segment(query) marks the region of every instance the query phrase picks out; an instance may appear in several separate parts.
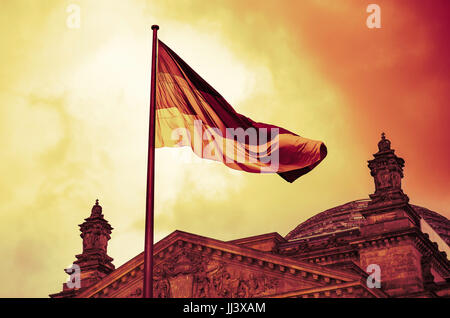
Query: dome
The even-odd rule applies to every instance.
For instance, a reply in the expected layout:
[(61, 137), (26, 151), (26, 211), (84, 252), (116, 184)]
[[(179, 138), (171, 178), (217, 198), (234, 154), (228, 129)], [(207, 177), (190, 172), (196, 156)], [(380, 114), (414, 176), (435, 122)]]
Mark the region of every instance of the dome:
[(379, 152), (383, 152), (391, 150), (391, 144), (390, 140), (386, 139), (385, 134), (386, 133), (382, 133), (381, 135), (381, 139), (378, 144), (378, 146)]
[[(292, 240), (338, 232), (359, 228), (364, 221), (364, 218), (360, 212), (368, 206), (370, 199), (364, 199), (349, 202), (345, 204), (326, 210), (312, 217), (299, 225), (285, 236), (285, 240)], [(450, 245), (450, 220), (443, 216), (437, 213), (425, 208), (411, 204), (410, 206), (433, 228), (448, 245)]]

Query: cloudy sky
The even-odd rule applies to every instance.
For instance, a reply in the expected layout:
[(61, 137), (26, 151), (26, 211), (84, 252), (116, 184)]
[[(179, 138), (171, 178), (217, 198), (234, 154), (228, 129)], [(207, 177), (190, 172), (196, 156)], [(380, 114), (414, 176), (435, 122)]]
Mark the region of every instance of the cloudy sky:
[[(397, 154), (406, 160), (404, 188), (412, 203), (425, 206), (450, 218), (450, 159), (449, 96), (450, 50), (447, 35), (450, 22), (448, 1), (375, 1), (381, 8), (381, 29), (369, 29), (366, 25), (368, 1), (252, 1), (189, 1), (185, 0), (129, 1), (44, 1), (2, 0), (0, 4), (0, 174), (0, 250), (3, 260), (0, 265), (0, 297), (43, 297), (60, 290), (66, 278), (63, 269), (71, 264), (82, 247), (78, 227), (89, 214), (95, 199), (99, 198), (105, 216), (114, 228), (108, 252), (117, 267), (143, 250), (151, 42), (151, 24), (160, 24), (159, 36), (232, 104), (237, 111), (257, 121), (275, 124), (309, 138), (325, 141), (329, 155), (315, 170), (290, 185), (277, 175), (255, 175), (232, 170), (219, 163), (192, 159), (190, 149), (157, 149), (155, 239), (160, 239), (177, 229), (225, 240), (275, 231), (284, 236), (299, 223), (323, 210), (355, 199), (366, 198), (374, 189), (367, 165), (384, 130)], [(75, 3), (81, 10), (80, 28), (70, 28), (68, 6)]]

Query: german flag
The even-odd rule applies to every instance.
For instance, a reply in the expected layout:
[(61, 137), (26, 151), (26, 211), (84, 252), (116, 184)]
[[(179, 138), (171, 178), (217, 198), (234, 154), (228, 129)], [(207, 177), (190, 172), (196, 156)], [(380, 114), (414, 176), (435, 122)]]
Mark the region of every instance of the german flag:
[(287, 181), (292, 182), (318, 165), (326, 157), (327, 149), (323, 142), (307, 139), (278, 126), (256, 122), (247, 117), (236, 112), (226, 100), (173, 51), (159, 39), (156, 84), (156, 121), (155, 128), (156, 134), (155, 147), (189, 146), (199, 157), (222, 162), (229, 167), (238, 170), (255, 173), (277, 173)]

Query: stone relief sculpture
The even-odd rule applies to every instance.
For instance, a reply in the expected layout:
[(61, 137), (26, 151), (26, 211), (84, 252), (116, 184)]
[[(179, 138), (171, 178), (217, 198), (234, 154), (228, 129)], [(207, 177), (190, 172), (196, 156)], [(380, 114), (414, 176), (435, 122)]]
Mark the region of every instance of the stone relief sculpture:
[(154, 295), (159, 298), (178, 297), (172, 293), (173, 288), (176, 288), (177, 280), (180, 276), (187, 276), (184, 282), (189, 281), (193, 285), (188, 294), (177, 296), (201, 298), (210, 297), (238, 298), (258, 297), (270, 292), (274, 292), (279, 284), (279, 280), (262, 274), (255, 273), (251, 271), (240, 271), (237, 273), (233, 269), (233, 265), (222, 261), (215, 260), (210, 257), (184, 250), (182, 252), (169, 258), (169, 259), (155, 267), (155, 286)]
[(167, 278), (163, 278), (161, 279), (160, 279), (155, 282), (154, 295), (157, 298), (170, 298), (171, 296), (170, 287), (170, 283), (168, 279)]

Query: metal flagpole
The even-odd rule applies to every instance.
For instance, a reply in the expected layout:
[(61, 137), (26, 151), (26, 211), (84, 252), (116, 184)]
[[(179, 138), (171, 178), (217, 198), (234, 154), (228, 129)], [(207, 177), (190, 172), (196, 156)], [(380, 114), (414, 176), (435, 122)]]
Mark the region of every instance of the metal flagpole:
[(149, 128), (148, 153), (147, 178), (146, 212), (145, 240), (144, 259), (144, 289), (143, 298), (153, 298), (153, 262), (154, 218), (154, 172), (155, 150), (155, 117), (156, 113), (155, 109), (156, 93), (157, 43), (157, 32), (160, 26), (156, 25), (152, 25), (153, 35), (152, 57), (151, 76), (150, 103)]

